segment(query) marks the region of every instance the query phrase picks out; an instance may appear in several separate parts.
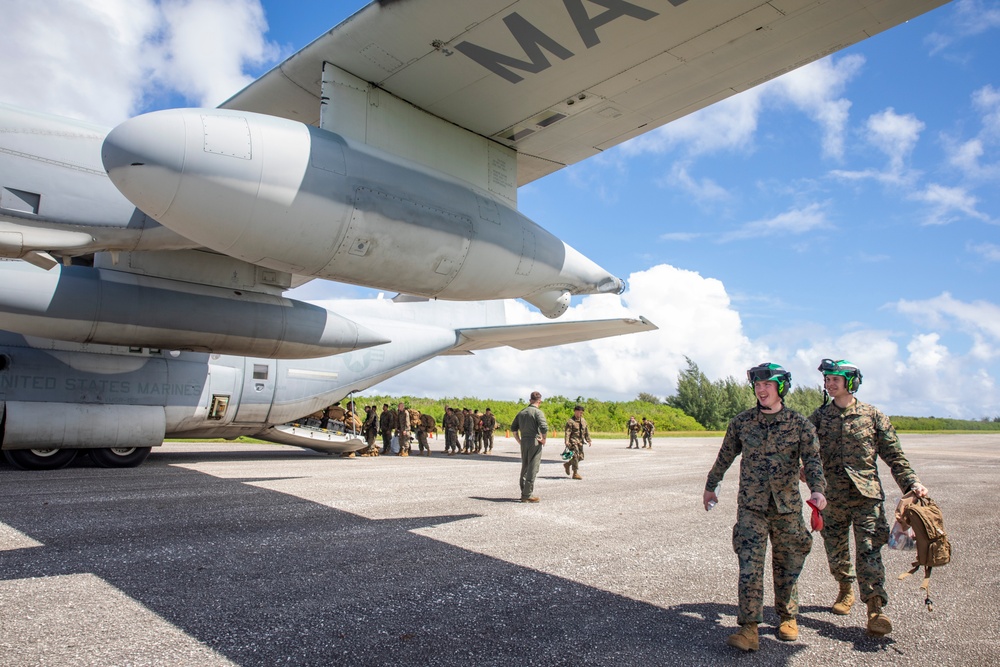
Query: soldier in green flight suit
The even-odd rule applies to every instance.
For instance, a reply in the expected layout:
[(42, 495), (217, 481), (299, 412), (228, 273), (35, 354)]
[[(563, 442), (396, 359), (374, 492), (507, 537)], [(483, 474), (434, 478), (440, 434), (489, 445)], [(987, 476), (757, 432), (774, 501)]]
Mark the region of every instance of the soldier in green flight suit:
[(548, 425), (545, 415), (539, 407), (542, 399), (541, 393), (537, 391), (532, 391), (529, 398), (529, 405), (521, 410), (515, 417), (511, 425), (511, 431), (515, 441), (520, 445), (522, 464), (519, 478), (521, 494), (520, 502), (527, 503), (539, 503), (539, 498), (533, 494), (534, 485), (540, 466), (542, 450), (547, 441)]
[[(880, 551), (889, 539), (889, 525), (885, 514), (884, 493), (877, 469), (879, 457), (887, 464), (896, 483), (903, 492), (911, 491), (918, 497), (926, 496), (927, 490), (920, 482), (901, 449), (897, 435), (888, 417), (871, 405), (860, 402), (853, 396), (862, 383), (862, 375), (857, 366), (846, 360), (823, 359), (818, 369), (823, 374), (825, 393), (833, 400), (817, 409), (809, 418), (817, 430), (824, 470), (828, 484), (828, 505), (823, 512), (824, 526), (822, 533), (829, 569), (841, 588), (832, 607), (833, 614), (848, 615), (854, 602), (853, 582), (857, 579), (862, 600), (868, 607), (867, 631), (874, 636), (882, 636), (892, 631), (891, 621), (881, 610), (889, 601), (884, 585), (885, 573)], [(856, 549), (856, 574), (850, 558), (849, 533), (853, 524)]]
[(815, 429), (806, 418), (784, 407), (783, 400), (791, 385), (791, 375), (777, 364), (765, 363), (748, 370), (747, 375), (758, 400), (758, 405), (739, 414), (731, 420), (715, 463), (707, 478), (703, 499), (707, 511), (719, 501), (715, 491), (737, 456), (741, 456), (737, 517), (731, 540), (739, 562), (739, 631), (728, 638), (726, 643), (744, 651), (756, 651), (759, 647), (758, 624), (763, 621), (763, 590), (764, 568), (768, 537), (771, 541), (775, 608), (780, 618), (777, 637), (785, 642), (798, 639), (796, 615), (798, 611), (797, 580), (813, 542), (803, 518), (798, 476), (801, 464), (811, 493), (810, 499), (821, 509), (825, 504), (825, 483)]
[(573, 456), (563, 464), (567, 475), (572, 474), (572, 478), (579, 480), (583, 478), (579, 473), (579, 462), (584, 459), (583, 444), (592, 445), (587, 423), (583, 416), (584, 408), (580, 405), (575, 405), (573, 416), (565, 424), (564, 439), (565, 447), (573, 452)]

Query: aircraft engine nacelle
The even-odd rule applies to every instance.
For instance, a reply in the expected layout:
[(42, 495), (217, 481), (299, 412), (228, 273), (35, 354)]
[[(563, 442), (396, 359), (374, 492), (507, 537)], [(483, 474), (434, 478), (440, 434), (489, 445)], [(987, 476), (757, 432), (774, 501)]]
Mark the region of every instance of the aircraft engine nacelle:
[(244, 261), (290, 273), (345, 282), (426, 297), (460, 300), (516, 298), (547, 291), (585, 294), (622, 292), (624, 283), (501, 200), (461, 180), (372, 147), (308, 125), (271, 116), (219, 109), (184, 109), (155, 112), (134, 118), (111, 130), (101, 153), (111, 181), (141, 210), (175, 232), (209, 248)]
[(390, 339), (334, 312), (296, 300), (254, 292), (243, 292), (104, 269), (57, 265), (48, 272), (20, 261), (0, 261), (0, 309), (4, 329), (21, 334), (73, 342), (189, 350), (274, 358), (317, 358), (387, 343)]

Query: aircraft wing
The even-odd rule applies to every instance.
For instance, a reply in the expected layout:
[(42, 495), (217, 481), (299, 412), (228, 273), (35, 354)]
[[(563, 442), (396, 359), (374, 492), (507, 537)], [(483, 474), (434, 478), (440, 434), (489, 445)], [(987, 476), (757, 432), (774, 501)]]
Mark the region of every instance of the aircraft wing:
[(542, 323), (459, 329), (459, 345), (447, 354), (468, 354), (475, 351), (507, 346), (520, 350), (528, 350), (646, 331), (656, 330), (658, 327), (643, 317), (636, 319), (629, 318), (568, 322)]
[(432, 115), (517, 151), (517, 185), (522, 185), (927, 12), (949, 0), (639, 0), (376, 0), (295, 54), (226, 102), (223, 107), (279, 116), (315, 125), (319, 123), (322, 63), (327, 62)]

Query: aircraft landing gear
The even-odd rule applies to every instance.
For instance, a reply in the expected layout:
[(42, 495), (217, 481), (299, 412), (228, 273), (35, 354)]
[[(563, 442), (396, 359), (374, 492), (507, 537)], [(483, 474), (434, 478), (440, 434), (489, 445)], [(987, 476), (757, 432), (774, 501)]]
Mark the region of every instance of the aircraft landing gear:
[(26, 449), (4, 450), (3, 454), (9, 463), (23, 470), (53, 470), (63, 468), (75, 459), (79, 450), (71, 449), (47, 448), (49, 449)]
[(139, 465), (147, 458), (151, 451), (151, 447), (137, 447), (133, 448), (99, 448), (89, 450), (90, 457), (97, 466), (107, 468), (122, 468), (135, 467)]

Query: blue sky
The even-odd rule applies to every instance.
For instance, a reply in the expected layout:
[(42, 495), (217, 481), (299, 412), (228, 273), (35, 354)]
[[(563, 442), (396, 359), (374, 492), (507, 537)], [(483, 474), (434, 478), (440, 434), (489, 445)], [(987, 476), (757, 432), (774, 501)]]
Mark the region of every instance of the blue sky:
[[(859, 364), (866, 377), (859, 396), (894, 414), (975, 418), (1000, 415), (1000, 201), (1000, 2), (955, 0), (948, 5), (827, 58), (524, 187), (518, 193), (523, 212), (613, 272), (631, 281), (622, 299), (606, 296), (575, 300), (570, 318), (643, 314), (662, 328), (655, 333), (530, 353), (496, 350), (469, 358), (437, 360), (381, 385), (382, 390), (422, 395), (519, 397), (537, 386), (548, 393), (630, 399), (642, 390), (662, 397), (673, 393), (678, 372), (691, 356), (712, 379), (743, 375), (744, 369), (766, 359), (786, 365), (796, 383), (819, 385), (816, 367), (822, 357), (847, 358)], [(0, 48), (0, 80), (3, 102), (113, 125), (131, 115), (167, 106), (214, 106), (365, 4), (359, 1), (111, 0), (95, 3), (49, 0), (44, 3), (17, 3), (5, 9), (6, 38)], [(346, 296), (371, 297), (370, 291), (316, 281), (299, 290), (298, 297), (319, 301)], [(538, 316), (519, 305), (512, 315), (526, 322)]]

